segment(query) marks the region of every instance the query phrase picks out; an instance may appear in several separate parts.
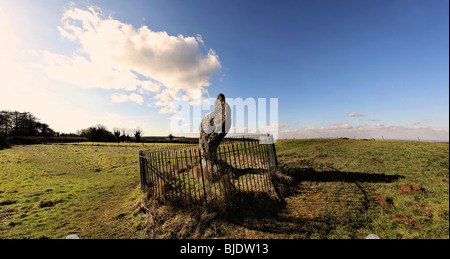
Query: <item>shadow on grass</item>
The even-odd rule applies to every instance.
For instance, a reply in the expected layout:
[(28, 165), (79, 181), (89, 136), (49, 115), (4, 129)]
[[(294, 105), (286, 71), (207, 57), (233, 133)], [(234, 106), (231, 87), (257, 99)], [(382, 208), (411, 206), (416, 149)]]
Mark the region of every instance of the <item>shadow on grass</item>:
[(337, 170), (333, 171), (325, 171), (319, 172), (312, 169), (289, 169), (289, 175), (297, 182), (305, 181), (326, 182), (336, 182), (365, 183), (390, 183), (399, 180), (400, 178), (404, 178), (404, 176), (398, 175), (390, 175), (374, 173), (348, 172), (342, 172)]
[(11, 147), (2, 137), (1, 135), (0, 137), (0, 150), (6, 149)]
[[(190, 219), (180, 222), (175, 221), (175, 212), (169, 215), (162, 213), (163, 222), (170, 223), (147, 225), (145, 229), (165, 233), (164, 226), (168, 224), (185, 229), (188, 237), (200, 238), (205, 233), (216, 228), (218, 237), (221, 231), (220, 222), (227, 222), (254, 231), (245, 234), (245, 238), (263, 238), (267, 237), (284, 238), (328, 238), (333, 231), (339, 228), (345, 230), (353, 238), (357, 238), (355, 230), (369, 224), (371, 219), (367, 217), (367, 210), (369, 203), (368, 193), (364, 189), (366, 183), (391, 183), (399, 180), (403, 176), (393, 175), (353, 172), (328, 171), (320, 172), (310, 169), (292, 168), (283, 172), (277, 172), (272, 175), (272, 181), (277, 195), (270, 193), (241, 192), (228, 199), (223, 199), (216, 203), (208, 202), (208, 207), (198, 210), (186, 206), (185, 211)], [(148, 211), (155, 218), (159, 208), (166, 207), (157, 205)], [(181, 209), (181, 204), (177, 203), (170, 207)], [(233, 236), (241, 236), (243, 233), (228, 233)], [(228, 231), (225, 224), (223, 229), (224, 233)]]
[(369, 206), (370, 199), (368, 193), (363, 189), (364, 183), (391, 183), (405, 177), (398, 175), (394, 175), (354, 172), (328, 171), (318, 172), (313, 169), (291, 168), (285, 173), (293, 179), (282, 200), (287, 202), (276, 203), (269, 199), (259, 201), (259, 206), (251, 208), (251, 212), (247, 211), (243, 213), (236, 214), (233, 218), (233, 223), (263, 233), (280, 235), (280, 237), (309, 238), (313, 236), (317, 238), (326, 238), (330, 232), (337, 228), (355, 230), (369, 223), (370, 219), (365, 212)]

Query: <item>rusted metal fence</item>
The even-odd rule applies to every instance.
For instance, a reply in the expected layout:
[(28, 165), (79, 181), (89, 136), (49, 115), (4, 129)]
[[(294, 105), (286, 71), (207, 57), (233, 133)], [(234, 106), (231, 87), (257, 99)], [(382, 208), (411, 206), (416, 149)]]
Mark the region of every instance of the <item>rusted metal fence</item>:
[(221, 172), (207, 172), (205, 164), (209, 162), (200, 154), (198, 144), (175, 146), (168, 146), (156, 151), (140, 151), (140, 172), (142, 189), (158, 199), (186, 205), (199, 204), (219, 203), (237, 198), (245, 194), (257, 194), (264, 193), (273, 194), (274, 190), (271, 181), (271, 173), (278, 167), (272, 135), (247, 135), (245, 136), (232, 136), (223, 140), (217, 151), (218, 159), (221, 165)]

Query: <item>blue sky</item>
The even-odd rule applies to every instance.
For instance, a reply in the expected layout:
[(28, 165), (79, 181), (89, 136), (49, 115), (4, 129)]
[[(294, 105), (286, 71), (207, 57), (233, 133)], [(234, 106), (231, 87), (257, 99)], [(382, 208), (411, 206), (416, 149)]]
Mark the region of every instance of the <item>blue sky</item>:
[[(166, 135), (170, 134), (169, 119), (174, 113), (162, 111), (171, 100), (194, 88), (204, 89), (212, 98), (221, 92), (232, 98), (278, 98), (278, 127), (280, 138), (326, 137), (387, 138), (448, 140), (449, 122), (449, 5), (448, 0), (422, 1), (411, 0), (391, 1), (308, 1), (112, 1), (108, 0), (72, 1), (0, 0), (0, 28), (6, 35), (0, 37), (0, 54), (4, 57), (0, 64), (0, 109), (30, 111), (57, 131), (70, 132), (100, 123), (109, 127), (142, 127), (146, 135)], [(91, 31), (82, 26), (86, 13), (95, 18), (98, 26)], [(105, 21), (114, 21), (113, 25), (104, 30)], [(86, 29), (79, 32), (73, 27)], [(148, 30), (140, 30), (144, 25)]]

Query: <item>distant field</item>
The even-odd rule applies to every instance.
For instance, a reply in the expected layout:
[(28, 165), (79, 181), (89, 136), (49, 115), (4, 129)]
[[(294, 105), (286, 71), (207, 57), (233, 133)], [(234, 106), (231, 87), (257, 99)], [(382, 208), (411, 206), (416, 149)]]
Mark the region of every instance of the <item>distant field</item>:
[[(259, 219), (244, 219), (239, 222), (227, 222), (215, 223), (200, 237), (211, 238), (363, 238), (372, 232), (383, 238), (449, 238), (449, 144), (403, 141), (324, 140), (279, 140), (276, 145), (280, 168), (295, 179), (294, 192), (285, 198), (286, 206), (276, 216)], [(153, 149), (166, 146), (171, 144), (113, 144), (84, 142), (77, 144), (15, 146), (11, 148), (0, 150), (0, 238), (63, 238), (74, 232), (82, 238), (145, 238), (149, 235), (141, 227), (143, 219), (132, 207), (140, 198), (138, 150)], [(162, 228), (164, 232), (158, 237), (183, 237), (183, 229)]]

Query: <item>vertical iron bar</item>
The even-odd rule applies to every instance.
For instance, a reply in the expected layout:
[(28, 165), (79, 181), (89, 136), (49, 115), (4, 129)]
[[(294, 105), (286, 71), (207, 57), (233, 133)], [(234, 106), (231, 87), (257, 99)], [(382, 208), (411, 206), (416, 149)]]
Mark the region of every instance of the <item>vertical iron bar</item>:
[(262, 146), (263, 151), (263, 155), (265, 159), (265, 166), (267, 171), (267, 175), (269, 183), (270, 188), (272, 188), (272, 180), (271, 176), (270, 165), (267, 150), (267, 146), (268, 145), (264, 144)]
[(265, 141), (262, 145), (264, 160), (265, 163), (264, 163), (266, 170), (270, 170), (269, 161), (268, 151), (267, 148), (268, 145)]
[[(156, 188), (156, 177), (152, 171), (150, 175), (150, 180), (152, 183), (152, 196), (156, 196), (156, 192), (155, 194)], [(151, 165), (154, 166), (155, 166), (155, 157), (153, 152), (149, 153), (148, 152), (148, 157)]]
[(148, 154), (142, 151), (141, 153), (142, 161), (143, 180), (144, 182), (144, 190), (149, 188), (150, 181), (149, 178), (150, 172), (149, 172), (147, 163), (151, 162), (147, 159)]
[[(147, 159), (147, 163), (144, 161), (143, 165), (144, 169), (143, 168), (146, 179), (146, 188), (153, 188), (150, 186), (152, 182), (151, 180), (152, 172), (149, 170), (148, 165), (152, 161), (149, 158), (150, 154), (147, 152), (143, 152), (143, 157)], [(149, 192), (151, 191), (149, 190), (148, 190)]]
[(144, 169), (143, 164), (144, 166), (143, 156), (143, 152), (141, 151), (139, 151), (139, 155), (140, 171), (141, 186), (141, 190), (143, 191), (145, 186), (144, 179), (143, 181), (144, 173)]
[(267, 182), (267, 189), (268, 191), (271, 190), (272, 184), (272, 180), (270, 178), (270, 174), (269, 167), (267, 163), (267, 154), (265, 149), (266, 145), (262, 144), (260, 144), (261, 154), (262, 158), (263, 156), (264, 166), (264, 171), (266, 176)]
[[(220, 183), (222, 187), (221, 187), (224, 193), (225, 197), (227, 196), (228, 192), (227, 185), (224, 181), (226, 180), (226, 177), (225, 172), (219, 172), (218, 170), (217, 174), (219, 177), (219, 185)], [(221, 158), (220, 157), (221, 152), (221, 148), (222, 147), (218, 146), (216, 156), (217, 162), (220, 162)], [(221, 169), (221, 167), (217, 166), (217, 170)]]
[[(186, 191), (186, 195), (187, 194), (186, 197), (188, 205), (189, 207), (191, 200), (192, 202), (192, 196), (191, 192), (190, 181), (189, 170), (187, 170), (187, 179), (188, 177), (187, 183), (189, 192)], [(186, 163), (186, 166), (188, 166), (187, 159), (187, 152), (185, 149), (184, 151)], [(187, 196), (188, 196), (190, 197), (188, 198)], [(186, 185), (186, 182), (185, 183)]]
[[(156, 185), (156, 195), (159, 199), (163, 194), (162, 193), (161, 181), (160, 176), (156, 175), (155, 176), (156, 180), (157, 178)], [(158, 172), (161, 172), (160, 167), (161, 161), (162, 159), (160, 151), (155, 154), (155, 167)]]
[[(192, 167), (190, 171), (192, 172), (192, 179), (194, 194), (194, 201), (197, 202), (197, 195), (195, 186), (196, 180), (194, 171), (193, 162), (192, 163), (193, 159), (191, 148), (190, 150), (189, 148), (189, 155), (191, 162)], [(186, 160), (187, 162), (187, 157)]]
[(264, 190), (264, 175), (262, 174), (258, 164), (259, 159), (258, 155), (257, 142), (255, 141), (253, 141), (252, 148), (254, 156), (253, 155), (255, 163), (257, 163), (255, 167), (257, 168), (258, 176), (258, 181), (260, 192), (263, 192)]
[[(151, 192), (153, 197), (155, 189), (154, 175), (152, 171), (150, 170), (148, 170), (149, 165), (148, 166), (147, 164), (145, 169), (147, 170), (146, 173), (148, 181), (148, 187), (152, 189)], [(147, 163), (151, 165), (153, 165), (154, 161), (153, 160), (152, 153), (151, 153), (147, 151), (146, 157), (148, 158)]]
[[(172, 166), (174, 183), (174, 187), (177, 188), (179, 187), (175, 184), (180, 182), (180, 171), (178, 153), (175, 149), (174, 151), (174, 158), (175, 160), (173, 165)], [(177, 204), (177, 206), (180, 202), (181, 196), (182, 196), (182, 191), (181, 189), (177, 191), (175, 188), (175, 197), (176, 195), (175, 201)], [(175, 170), (175, 166), (176, 164), (176, 168)], [(181, 191), (181, 194), (178, 193), (180, 193)]]
[[(144, 173), (146, 174), (146, 179), (147, 185), (146, 183), (148, 191), (150, 192), (151, 184), (152, 183), (151, 178), (151, 174), (148, 172)], [(151, 164), (150, 153), (148, 152), (143, 152), (143, 156), (147, 158), (147, 163), (150, 164)]]
[[(163, 165), (162, 176), (163, 178), (167, 178), (167, 151), (166, 151), (164, 152), (163, 153)], [(167, 187), (167, 183), (164, 183), (164, 198), (169, 198), (170, 194), (171, 193), (167, 191), (168, 185)]]
[[(239, 143), (236, 144), (237, 148), (236, 151), (238, 156), (239, 166), (240, 169), (242, 173), (243, 170), (242, 167), (241, 156), (239, 150), (240, 150)], [(247, 177), (243, 176), (245, 177), (242, 177), (242, 181), (245, 182), (245, 186), (247, 191), (249, 191), (249, 185)], [(243, 185), (244, 187), (244, 184)]]
[[(252, 177), (253, 178), (251, 174), (249, 176), (250, 179), (249, 180), (251, 188), (252, 193), (255, 190), (254, 185), (252, 179), (253, 181)], [(245, 149), (244, 148), (244, 153), (248, 153), (247, 143), (248, 142), (244, 141), (244, 145)], [(247, 167), (249, 167), (248, 164), (248, 154), (246, 159), (247, 161)]]
[[(206, 184), (204, 178), (202, 165), (201, 158), (201, 154), (200, 149), (198, 149), (198, 153), (200, 168), (200, 170), (202, 181), (204, 193), (205, 206), (207, 206), (207, 199), (206, 188)], [(198, 171), (198, 166), (197, 169)]]
[(266, 179), (265, 174), (265, 172), (262, 166), (262, 162), (263, 162), (260, 150), (260, 147), (259, 142), (255, 141), (255, 150), (257, 158), (259, 162), (259, 164), (258, 166), (261, 172), (262, 180), (261, 178), (263, 192), (264, 191), (266, 191), (267, 187)]
[(270, 175), (273, 169), (272, 159), (271, 148), (269, 142), (270, 144), (270, 140), (268, 137), (268, 143), (265, 144), (266, 154), (268, 159), (267, 159), (268, 161), (269, 171)]
[(161, 183), (162, 187), (161, 192), (162, 190), (164, 199), (166, 199), (168, 195), (167, 190), (167, 185), (163, 179), (165, 177), (166, 165), (166, 153), (164, 150), (161, 154), (161, 178), (162, 176)]
[(174, 150), (168, 150), (167, 155), (167, 161), (166, 165), (167, 171), (167, 181), (169, 184), (171, 200), (175, 199), (174, 194), (173, 181), (171, 177), (172, 177), (173, 167), (173, 160), (172, 162), (174, 155), (173, 156)]
[(169, 154), (169, 162), (167, 166), (168, 168), (167, 174), (168, 182), (171, 183), (170, 185), (172, 201), (175, 200), (176, 200), (176, 188), (174, 185), (173, 177), (174, 173), (174, 164), (173, 160), (176, 156), (175, 155), (175, 150), (171, 150), (168, 154)]
[(275, 146), (275, 142), (273, 136), (274, 135), (270, 135), (270, 139), (272, 144), (271, 144), (273, 155), (275, 166), (276, 170), (278, 168), (278, 164), (276, 152)]
[(255, 176), (255, 172), (253, 171), (254, 167), (253, 163), (252, 148), (252, 143), (248, 138), (247, 142), (247, 146), (248, 160), (250, 170), (249, 171), (253, 173), (251, 175), (253, 180), (254, 186), (254, 192), (258, 192), (258, 183), (254, 176)]
[[(257, 179), (260, 192), (263, 192), (264, 186), (264, 175), (262, 174), (260, 174), (259, 166), (257, 164), (258, 160), (258, 156), (257, 145), (256, 147), (257, 142), (253, 140), (252, 147), (253, 157), (254, 167), (258, 170), (255, 172), (258, 172), (258, 179)], [(261, 176), (263, 177), (260, 177)]]
[[(186, 172), (182, 174), (182, 176), (178, 175), (180, 182), (182, 182), (182, 189), (184, 189), (184, 195), (185, 203), (189, 202), (188, 201), (187, 195), (187, 191), (188, 191), (186, 187), (186, 173), (188, 170), (188, 166), (186, 162), (185, 164), (186, 168)], [(181, 164), (183, 168), (183, 152), (181, 151), (180, 150)], [(184, 156), (186, 157), (186, 152), (184, 149)], [(183, 197), (183, 192), (181, 195), (181, 200)], [(182, 177), (182, 181), (181, 180)], [(180, 184), (181, 187), (181, 183)]]
[[(224, 147), (226, 147), (226, 152), (228, 155), (228, 162), (230, 170), (230, 172), (232, 168), (233, 169), (231, 158), (231, 154), (229, 148), (229, 144), (228, 144)], [(231, 174), (231, 178), (233, 181), (233, 186), (235, 186), (234, 181), (234, 177), (233, 172), (229, 173)], [(239, 192), (240, 192), (239, 179), (238, 177), (237, 181), (238, 189), (237, 187), (238, 191)]]
[(229, 189), (229, 191), (230, 197), (234, 195), (234, 191), (235, 187), (233, 190), (232, 186), (234, 186), (234, 182), (232, 177), (232, 173), (230, 168), (228, 165), (228, 163), (227, 158), (225, 145), (223, 145), (222, 148), (222, 152), (223, 158), (222, 162), (226, 164), (226, 169), (224, 173), (228, 174), (227, 175), (227, 179), (226, 180), (230, 182), (226, 184)]
[[(234, 160), (236, 170), (238, 170), (238, 176), (237, 174), (238, 180), (238, 184), (241, 184), (241, 183), (239, 182), (244, 180), (239, 178), (242, 178), (240, 177), (240, 173), (238, 169), (238, 158), (236, 156), (236, 152), (235, 152), (237, 149), (234, 143), (232, 145), (232, 149)], [(244, 185), (242, 182), (242, 188), (244, 189)], [(239, 154), (238, 155), (239, 157)]]

